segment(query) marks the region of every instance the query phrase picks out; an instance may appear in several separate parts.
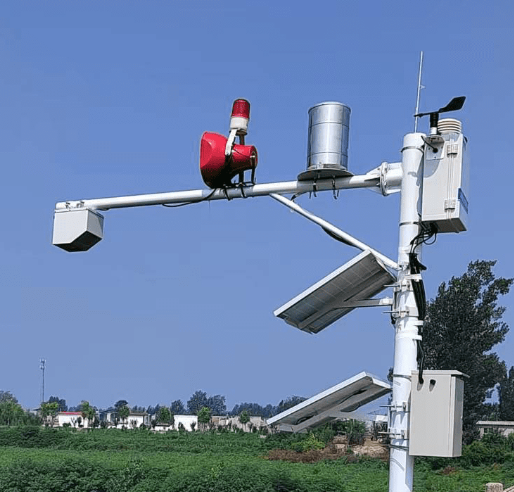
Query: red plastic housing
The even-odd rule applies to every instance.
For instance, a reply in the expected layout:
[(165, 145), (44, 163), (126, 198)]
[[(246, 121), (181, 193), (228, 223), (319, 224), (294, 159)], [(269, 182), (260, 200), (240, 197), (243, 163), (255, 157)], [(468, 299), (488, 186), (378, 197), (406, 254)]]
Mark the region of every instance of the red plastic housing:
[(231, 116), (234, 117), (240, 117), (244, 118), (249, 119), (250, 111), (250, 104), (247, 100), (243, 99), (238, 99), (234, 101)]
[(255, 168), (257, 165), (257, 151), (255, 146), (234, 144), (231, 158), (225, 157), (225, 151), (227, 140), (225, 136), (216, 133), (206, 132), (202, 136), (201, 140), (200, 157), (200, 169), (203, 180), (210, 188), (217, 188), (230, 185), (232, 178), (241, 172)]

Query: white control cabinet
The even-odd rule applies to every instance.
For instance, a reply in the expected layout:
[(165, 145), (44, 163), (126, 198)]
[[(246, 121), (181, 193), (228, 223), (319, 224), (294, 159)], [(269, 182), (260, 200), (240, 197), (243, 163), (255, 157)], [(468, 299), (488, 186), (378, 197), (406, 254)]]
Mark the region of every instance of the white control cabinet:
[(422, 222), (435, 225), (440, 233), (467, 231), (469, 178), (469, 162), (467, 148), (467, 138), (461, 133), (449, 133), (438, 136), (439, 140), (430, 140), (431, 136), (426, 139), (433, 147), (426, 144), (424, 162), (422, 211)]
[(418, 383), (418, 371), (413, 371), (412, 376), (409, 441), (409, 454), (413, 456), (425, 456), (454, 457), (461, 456), (462, 450), (462, 426), (464, 383), (463, 378), (467, 376), (458, 371), (452, 370), (444, 371), (428, 370), (423, 372), (423, 384)]

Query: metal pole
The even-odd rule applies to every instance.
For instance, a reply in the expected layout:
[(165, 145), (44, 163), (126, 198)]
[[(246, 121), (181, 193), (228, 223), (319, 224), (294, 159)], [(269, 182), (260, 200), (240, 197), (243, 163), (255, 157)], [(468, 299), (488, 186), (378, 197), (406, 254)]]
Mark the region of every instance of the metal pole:
[[(419, 70), (418, 75), (418, 79), (417, 92), (415, 114), (416, 116), (419, 112), (419, 106), (422, 86), (422, 78), (423, 56), (423, 51), (421, 51), (420, 54)], [(417, 132), (418, 120), (419, 117), (415, 116), (414, 133), (416, 133)]]
[[(60, 202), (56, 203), (56, 210), (62, 210), (80, 208), (87, 208), (95, 210), (107, 210), (117, 208), (122, 208), (179, 203), (191, 203), (205, 201), (263, 196), (273, 193), (284, 194), (300, 194), (319, 191), (356, 188), (378, 188), (380, 184), (380, 175), (370, 174), (333, 179), (321, 179), (317, 181), (295, 181), (259, 184), (250, 186), (211, 190), (195, 190), (139, 195)], [(397, 181), (402, 177), (396, 177)]]
[(44, 359), (40, 359), (40, 368), (42, 371), (42, 382), (40, 399), (42, 404), (45, 400), (44, 396), (45, 392), (45, 368), (46, 360)]
[(304, 217), (315, 223), (324, 229), (329, 231), (350, 245), (362, 250), (363, 251), (371, 251), (376, 256), (381, 259), (384, 264), (393, 269), (397, 270), (399, 269), (398, 264), (386, 256), (362, 242), (358, 240), (349, 234), (334, 226), (328, 222), (307, 211), (294, 202), (280, 195), (272, 193), (270, 196), (284, 205), (295, 211)]
[[(410, 456), (408, 448), (410, 411), (411, 373), (417, 368), (416, 363), (418, 332), (419, 321), (417, 317), (417, 307), (410, 279), (409, 254), (411, 247), (411, 242), (419, 233), (419, 227), (422, 193), (422, 178), (424, 147), (423, 134), (413, 133), (405, 135), (402, 156), (403, 178), (401, 188), (401, 200), (398, 263), (401, 268), (395, 288), (395, 302), (393, 310), (396, 317), (395, 328), (395, 341), (392, 402), (390, 407), (389, 430), (391, 441), (389, 479), (389, 492), (411, 492), (413, 488), (413, 478), (414, 458)], [(415, 251), (421, 254), (421, 247)]]

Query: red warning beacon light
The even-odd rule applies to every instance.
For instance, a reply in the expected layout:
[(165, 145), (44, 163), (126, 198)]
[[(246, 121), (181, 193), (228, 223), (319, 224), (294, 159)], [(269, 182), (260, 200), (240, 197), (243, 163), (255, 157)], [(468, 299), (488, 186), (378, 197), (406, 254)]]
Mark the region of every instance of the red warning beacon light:
[(236, 129), (239, 135), (245, 135), (247, 134), (250, 111), (250, 104), (247, 100), (243, 99), (238, 99), (234, 101), (232, 111), (230, 125), (230, 130)]
[[(239, 185), (244, 185), (244, 171), (251, 170), (252, 174), (251, 182), (254, 183), (254, 174), (258, 159), (256, 150), (254, 146), (244, 144), (244, 138), (248, 130), (250, 103), (244, 99), (236, 99), (233, 104), (230, 122), (230, 130), (228, 138), (216, 133), (206, 132), (202, 135), (200, 153), (200, 169), (203, 180), (210, 188), (218, 188), (233, 187)], [(239, 183), (235, 184), (231, 180), (239, 174)], [(234, 143), (237, 135), (239, 139), (239, 144)]]

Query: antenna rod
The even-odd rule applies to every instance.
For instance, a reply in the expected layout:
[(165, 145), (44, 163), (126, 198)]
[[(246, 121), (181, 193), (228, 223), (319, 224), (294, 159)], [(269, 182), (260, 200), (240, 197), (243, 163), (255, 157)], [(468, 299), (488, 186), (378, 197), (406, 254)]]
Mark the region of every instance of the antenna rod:
[[(422, 83), (422, 78), (423, 56), (424, 54), (422, 50), (420, 53), (420, 58), (418, 76), (418, 84), (417, 89), (416, 106), (415, 113), (413, 114), (417, 115), (419, 112), (419, 105), (420, 101), (421, 89), (423, 88)], [(415, 116), (414, 131), (415, 134), (417, 132), (418, 118), (418, 117), (419, 116)]]
[(42, 380), (41, 393), (40, 397), (41, 403), (43, 403), (45, 399), (44, 395), (45, 393), (45, 368), (46, 360), (42, 358), (40, 360), (40, 368), (42, 371)]

